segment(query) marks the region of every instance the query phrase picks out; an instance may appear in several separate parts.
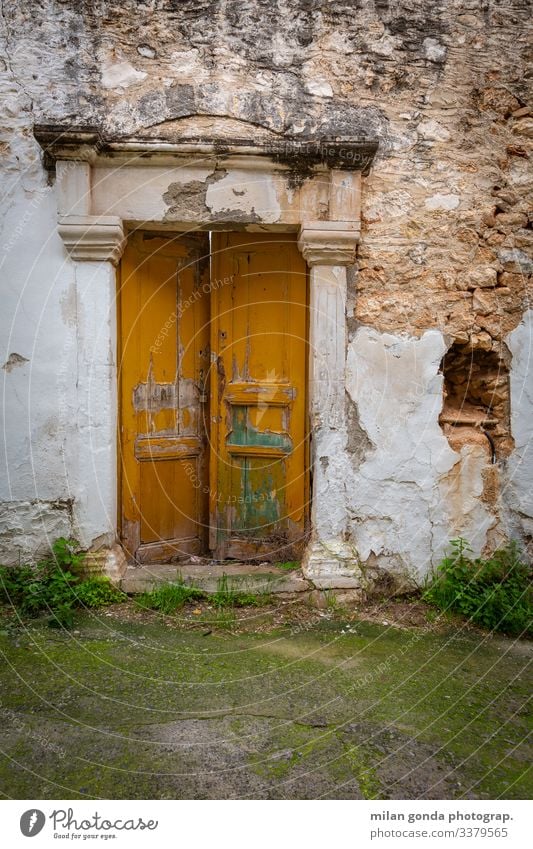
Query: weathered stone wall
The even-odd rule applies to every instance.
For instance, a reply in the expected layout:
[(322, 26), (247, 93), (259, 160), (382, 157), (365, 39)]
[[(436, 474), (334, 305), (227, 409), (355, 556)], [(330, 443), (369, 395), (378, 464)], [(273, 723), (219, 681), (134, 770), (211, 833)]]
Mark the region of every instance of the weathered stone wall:
[[(134, 134), (172, 139), (193, 136), (274, 140), (322, 136), (379, 138), (379, 149), (370, 175), (364, 179), (362, 240), (349, 292), (348, 415), (353, 466), (348, 477), (346, 535), (362, 561), (422, 574), (452, 534), (464, 531), (479, 550), (511, 533), (529, 536), (533, 523), (529, 488), (533, 467), (526, 424), (532, 417), (531, 371), (527, 369), (527, 324), (521, 324), (530, 297), (533, 266), (531, 217), (533, 116), (529, 109), (532, 46), (529, 0), (395, 0), (211, 0), (119, 0), (26, 0), (4, 3), (0, 15), (0, 142), (5, 200), (2, 208), (0, 262), (7, 307), (2, 311), (8, 463), (1, 496), (10, 505), (3, 553), (10, 557), (11, 540), (35, 539), (35, 525), (42, 521), (43, 536), (56, 534), (57, 502), (73, 504), (61, 517), (87, 544), (110, 535), (115, 517), (83, 513), (84, 490), (98, 481), (79, 458), (83, 440), (78, 419), (79, 367), (83, 349), (83, 294), (55, 230), (55, 187), (44, 170), (32, 130), (34, 123), (100, 127), (109, 137)], [(511, 389), (509, 459), (499, 458), (496, 482), (486, 445), (476, 441), (453, 448), (438, 423), (443, 384), (439, 363), (453, 342), (497, 355), (509, 366)], [(391, 390), (390, 369), (398, 361), (413, 380), (401, 390)], [(355, 368), (380, 388), (372, 392), (353, 376)], [(12, 523), (12, 506), (21, 504), (18, 532)], [(397, 404), (402, 405), (402, 424), (397, 423)], [(415, 545), (410, 523), (418, 521)]]

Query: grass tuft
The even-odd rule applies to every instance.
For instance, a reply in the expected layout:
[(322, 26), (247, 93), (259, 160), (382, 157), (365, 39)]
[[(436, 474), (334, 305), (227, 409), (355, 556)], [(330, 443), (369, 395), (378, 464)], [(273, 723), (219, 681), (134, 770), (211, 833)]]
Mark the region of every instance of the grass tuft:
[(157, 610), (167, 615), (169, 615), (184, 607), (186, 603), (203, 599), (206, 597), (206, 593), (201, 589), (192, 585), (186, 584), (181, 577), (175, 582), (162, 585), (151, 591), (143, 593), (136, 598), (137, 604), (141, 607)]

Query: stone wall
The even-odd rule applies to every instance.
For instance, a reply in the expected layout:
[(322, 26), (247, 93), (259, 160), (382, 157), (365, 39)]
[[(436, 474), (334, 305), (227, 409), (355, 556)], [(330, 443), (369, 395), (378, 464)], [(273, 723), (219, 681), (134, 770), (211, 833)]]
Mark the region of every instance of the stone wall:
[[(530, 111), (531, 31), (529, 0), (438, 0), (432, 4), (408, 0), (210, 0), (120, 0), (26, 0), (3, 3), (0, 15), (0, 141), (5, 199), (2, 205), (0, 263), (6, 307), (1, 313), (6, 415), (7, 462), (0, 497), (7, 505), (0, 555), (4, 560), (43, 546), (62, 524), (88, 545), (111, 541), (115, 518), (105, 510), (86, 512), (86, 489), (99, 484), (98, 474), (85, 455), (79, 373), (87, 345), (83, 321), (84, 283), (78, 280), (55, 230), (55, 184), (44, 169), (32, 131), (34, 123), (99, 127), (110, 137), (137, 135), (172, 140), (194, 136), (275, 141), (323, 136), (379, 139), (379, 150), (363, 186), (362, 237), (348, 295), (347, 439), (353, 466), (347, 471), (345, 537), (362, 563), (420, 577), (440, 555), (448, 537), (464, 532), (479, 551), (513, 534), (528, 540), (533, 526), (530, 486), (533, 470), (529, 441), (533, 410), (527, 317), (533, 268), (531, 211), (533, 115)], [(508, 368), (511, 397), (500, 400), (508, 419), (495, 469), (486, 440), (450, 440), (439, 423), (443, 394), (442, 358), (453, 343), (480, 363), (496, 357)]]

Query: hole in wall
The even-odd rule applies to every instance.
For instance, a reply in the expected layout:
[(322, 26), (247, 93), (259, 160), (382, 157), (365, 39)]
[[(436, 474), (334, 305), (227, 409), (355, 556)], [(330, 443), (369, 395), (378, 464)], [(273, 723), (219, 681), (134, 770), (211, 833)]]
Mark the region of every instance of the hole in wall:
[(508, 359), (505, 352), (476, 348), (469, 344), (453, 343), (441, 362), (441, 371), (444, 376), (444, 402), (439, 421), (452, 448), (459, 450), (464, 444), (473, 443), (484, 444), (493, 462), (508, 455), (513, 446), (510, 430), (509, 376)]

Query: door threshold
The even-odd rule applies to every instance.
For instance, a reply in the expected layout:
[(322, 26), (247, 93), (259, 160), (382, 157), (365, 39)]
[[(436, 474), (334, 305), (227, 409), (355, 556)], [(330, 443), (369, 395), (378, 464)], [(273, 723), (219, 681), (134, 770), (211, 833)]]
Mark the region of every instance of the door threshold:
[(233, 589), (251, 592), (285, 593), (304, 592), (312, 588), (309, 582), (304, 579), (300, 569), (287, 571), (274, 566), (269, 563), (243, 563), (214, 561), (198, 558), (174, 564), (148, 564), (129, 566), (120, 583), (121, 590), (129, 594), (135, 594), (145, 592), (165, 584), (181, 580), (188, 584), (193, 585), (209, 593), (216, 592), (221, 579), (224, 575)]

